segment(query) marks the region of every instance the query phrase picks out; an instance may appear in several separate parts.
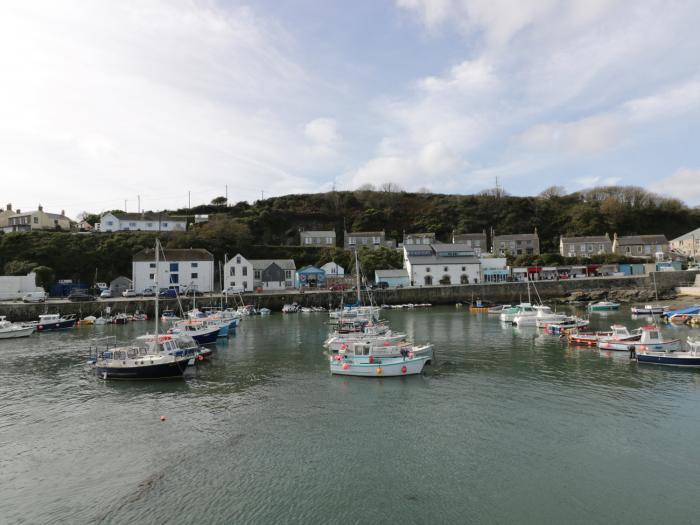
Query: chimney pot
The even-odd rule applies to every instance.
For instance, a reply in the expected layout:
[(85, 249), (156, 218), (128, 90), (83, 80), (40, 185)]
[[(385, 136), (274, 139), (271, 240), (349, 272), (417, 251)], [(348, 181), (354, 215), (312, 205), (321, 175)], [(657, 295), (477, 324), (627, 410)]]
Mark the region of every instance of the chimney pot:
[(61, 210), (61, 215), (64, 216), (65, 216), (65, 210)]
[(39, 204), (38, 207), (38, 211), (43, 211), (43, 208), (41, 204)]
[(6, 208), (8, 212), (9, 211), (12, 211), (12, 204), (10, 203), (8, 203)]

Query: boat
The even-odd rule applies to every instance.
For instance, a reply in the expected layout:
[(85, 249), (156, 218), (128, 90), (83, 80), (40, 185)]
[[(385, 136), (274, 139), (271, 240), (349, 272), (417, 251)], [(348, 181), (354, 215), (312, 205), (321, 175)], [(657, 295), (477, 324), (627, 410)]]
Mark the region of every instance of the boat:
[(267, 316), (271, 314), (271, 310), (263, 307), (258, 310), (259, 315), (263, 316)]
[(0, 339), (6, 339), (27, 337), (34, 333), (36, 327), (33, 325), (25, 325), (18, 323), (14, 323), (7, 321), (5, 316), (0, 316)]
[[(155, 314), (154, 318), (155, 334), (138, 337), (130, 346), (117, 346), (115, 337), (104, 338), (96, 341), (90, 350), (90, 358), (88, 362), (96, 374), (104, 379), (153, 379), (181, 377), (189, 364), (197, 357), (200, 347), (192, 337), (185, 333), (175, 335), (169, 334), (159, 334), (159, 300), (157, 295), (155, 301)], [(155, 247), (155, 262), (158, 267), (160, 248), (160, 241), (156, 238)], [(156, 289), (158, 289), (157, 271), (154, 282)]]
[(44, 314), (39, 316), (39, 320), (36, 326), (36, 330), (40, 332), (68, 329), (75, 327), (76, 320), (75, 316), (71, 314), (71, 315), (62, 316), (59, 314)]
[(533, 306), (536, 312), (534, 316), (527, 312), (522, 315), (515, 316), (512, 322), (517, 326), (539, 326), (538, 323), (555, 322), (562, 321), (569, 317), (567, 314), (564, 314), (553, 312), (551, 308), (547, 306), (541, 305), (539, 306)]
[(512, 323), (515, 318), (519, 316), (521, 317), (530, 316), (536, 316), (537, 312), (533, 306), (529, 303), (522, 303), (504, 310), (503, 310), (499, 317), (500, 321), (508, 323)]
[(128, 315), (124, 313), (120, 313), (115, 316), (111, 319), (112, 324), (116, 324), (121, 325), (126, 324), (128, 321)]
[(133, 321), (147, 321), (148, 317), (146, 313), (138, 310), (134, 312), (134, 313), (131, 317), (132, 322)]
[(168, 332), (175, 335), (184, 333), (190, 336), (199, 344), (204, 344), (215, 343), (218, 338), (220, 329), (220, 325), (211, 325), (201, 320), (185, 320), (175, 323), (173, 326)]
[(669, 308), (668, 306), (655, 304), (648, 304), (641, 306), (631, 306), (631, 315), (660, 315), (666, 312)]
[(180, 317), (172, 310), (164, 310), (161, 317), (161, 321), (169, 322), (170, 321), (179, 321)]
[(287, 304), (283, 305), (282, 310), (283, 313), (298, 313), (300, 310), (300, 306), (295, 302), (291, 304)]
[(343, 349), (347, 349), (351, 345), (357, 343), (364, 344), (368, 344), (376, 346), (387, 346), (394, 345), (406, 341), (406, 334), (395, 332), (388, 330), (381, 334), (371, 334), (363, 332), (345, 333), (333, 333), (324, 343), (324, 347), (333, 352), (338, 352)]
[(627, 351), (631, 349), (633, 344), (634, 343), (640, 340), (642, 335), (641, 330), (637, 329), (630, 332), (627, 327), (623, 325), (616, 324), (611, 326), (612, 331), (611, 335), (602, 337), (598, 339), (597, 344), (598, 348), (604, 350)]
[(695, 305), (684, 308), (675, 310), (668, 310), (661, 315), (661, 318), (666, 321), (676, 324), (684, 324), (688, 322), (696, 316), (700, 315), (700, 305)]
[(547, 323), (542, 326), (544, 329), (545, 333), (552, 335), (562, 335), (566, 334), (570, 331), (574, 331), (580, 328), (584, 328), (589, 325), (589, 320), (576, 317), (570, 317), (559, 322)]
[(199, 347), (193, 339), (183, 334), (177, 336), (165, 335), (157, 335), (139, 339), (132, 345), (118, 347), (114, 336), (95, 341), (91, 349), (91, 357), (89, 363), (96, 374), (104, 379), (156, 379), (181, 377), (190, 362), (198, 355)]
[(91, 316), (87, 316), (82, 319), (78, 320), (77, 322), (80, 326), (84, 326), (93, 325), (97, 319), (95, 316), (89, 315)]
[(391, 377), (420, 374), (432, 358), (427, 355), (417, 356), (411, 352), (399, 357), (377, 357), (361, 354), (357, 355), (350, 351), (342, 355), (338, 354), (330, 356), (330, 370), (332, 374), (371, 377)]
[(503, 311), (508, 309), (512, 307), (512, 305), (507, 304), (509, 305), (499, 305), (492, 307), (488, 309), (488, 314), (498, 314), (500, 315)]
[(112, 316), (106, 315), (108, 316), (102, 315), (98, 318), (96, 318), (93, 324), (98, 325), (102, 325), (111, 324), (112, 320)]
[(696, 368), (700, 367), (700, 339), (696, 339), (688, 338), (687, 342), (689, 346), (688, 350), (674, 350), (668, 349), (659, 351), (655, 350), (644, 350), (636, 351), (636, 359), (638, 363), (642, 363), (680, 367), (691, 367)]
[(600, 301), (598, 302), (589, 304), (587, 308), (589, 312), (611, 311), (618, 310), (621, 304), (610, 301)]

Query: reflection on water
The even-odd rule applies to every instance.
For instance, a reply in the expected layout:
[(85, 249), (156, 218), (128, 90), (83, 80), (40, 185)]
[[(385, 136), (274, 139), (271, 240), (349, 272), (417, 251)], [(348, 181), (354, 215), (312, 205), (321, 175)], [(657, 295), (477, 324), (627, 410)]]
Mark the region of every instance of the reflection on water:
[[(3, 522), (143, 523), (338, 522), (599, 522), (614, 514), (618, 523), (695, 521), (695, 504), (681, 493), (700, 482), (700, 454), (691, 440), (700, 430), (700, 373), (637, 365), (626, 354), (571, 347), (561, 338), (542, 334), (536, 328), (501, 325), (496, 317), (448, 307), (386, 313), (394, 329), (435, 344), (437, 363), (425, 376), (371, 379), (330, 376), (321, 345), (328, 329), (324, 314), (286, 315), (246, 319), (235, 335), (218, 343), (212, 360), (188, 371), (183, 380), (152, 382), (102, 381), (88, 374), (84, 365), (90, 338), (110, 334), (125, 342), (153, 327), (147, 324), (89, 327), (0, 343), (0, 514)], [(626, 312), (591, 314), (591, 329), (603, 330), (616, 321), (632, 327), (650, 323), (646, 318), (631, 320)], [(689, 328), (673, 326), (663, 330), (685, 339)], [(664, 487), (665, 500), (659, 502), (657, 488)]]

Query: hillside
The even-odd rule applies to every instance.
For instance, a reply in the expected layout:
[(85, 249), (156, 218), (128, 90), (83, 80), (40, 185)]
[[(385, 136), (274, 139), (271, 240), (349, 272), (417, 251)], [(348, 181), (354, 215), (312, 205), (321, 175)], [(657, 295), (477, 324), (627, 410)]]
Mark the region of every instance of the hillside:
[[(251, 258), (294, 257), (298, 266), (321, 263), (333, 259), (346, 266), (350, 258), (340, 250), (321, 250), (298, 247), (300, 229), (335, 229), (339, 243), (343, 243), (343, 231), (385, 230), (388, 237), (401, 241), (403, 232), (434, 231), (440, 240), (449, 241), (452, 232), (477, 232), (494, 230), (496, 234), (530, 232), (537, 228), (543, 253), (558, 251), (559, 235), (570, 235), (663, 233), (670, 239), (700, 226), (700, 209), (688, 207), (676, 200), (663, 198), (634, 187), (606, 187), (565, 195), (559, 188), (553, 188), (536, 197), (514, 197), (495, 190), (476, 195), (453, 195), (366, 190), (285, 196), (266, 199), (251, 204), (240, 202), (232, 206), (209, 205), (170, 211), (180, 215), (210, 214), (210, 222), (195, 226), (185, 233), (160, 234), (164, 244), (170, 247), (210, 249), (217, 259), (240, 252)], [(154, 234), (142, 232), (122, 232), (110, 234), (84, 234), (53, 232), (0, 234), (0, 265), (7, 274), (17, 274), (38, 265), (46, 266), (56, 278), (71, 278), (92, 284), (97, 269), (98, 280), (108, 280), (120, 274), (130, 275), (132, 254), (153, 243)]]

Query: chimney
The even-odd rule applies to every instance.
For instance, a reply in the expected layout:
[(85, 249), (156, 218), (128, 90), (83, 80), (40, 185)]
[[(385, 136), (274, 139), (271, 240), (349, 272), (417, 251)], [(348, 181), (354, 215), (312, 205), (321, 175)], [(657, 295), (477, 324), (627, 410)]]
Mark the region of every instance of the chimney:
[(61, 210), (61, 215), (64, 216), (65, 216), (65, 210)]
[(43, 208), (41, 204), (39, 204), (38, 207), (38, 211), (43, 211)]
[(12, 204), (10, 203), (8, 203), (6, 207), (7, 211), (12, 211)]
[(16, 211), (17, 214), (20, 214), (21, 212), (20, 208), (19, 210), (18, 208)]

